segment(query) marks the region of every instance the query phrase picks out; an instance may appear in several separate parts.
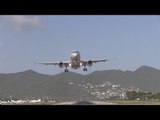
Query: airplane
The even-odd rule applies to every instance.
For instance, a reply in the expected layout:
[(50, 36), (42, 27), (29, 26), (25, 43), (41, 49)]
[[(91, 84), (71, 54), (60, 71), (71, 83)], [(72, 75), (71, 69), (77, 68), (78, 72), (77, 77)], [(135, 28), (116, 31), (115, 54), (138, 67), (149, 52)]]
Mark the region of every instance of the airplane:
[(103, 62), (105, 62), (111, 59), (107, 59), (93, 60), (81, 60), (80, 56), (80, 52), (76, 50), (75, 50), (71, 52), (70, 57), (70, 61), (55, 62), (41, 62), (37, 64), (52, 65), (57, 65), (61, 68), (62, 68), (66, 67), (65, 68), (64, 72), (68, 72), (69, 71), (68, 68), (69, 67), (73, 69), (77, 69), (81, 67), (81, 66), (85, 67), (83, 69), (83, 71), (87, 71), (86, 65), (87, 66), (91, 67), (93, 64), (94, 63)]

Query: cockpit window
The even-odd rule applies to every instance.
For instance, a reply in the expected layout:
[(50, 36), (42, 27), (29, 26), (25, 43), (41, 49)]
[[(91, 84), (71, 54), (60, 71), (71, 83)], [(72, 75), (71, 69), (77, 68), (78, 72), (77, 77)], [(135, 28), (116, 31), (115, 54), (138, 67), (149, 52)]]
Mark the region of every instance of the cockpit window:
[(71, 53), (78, 53), (78, 51), (74, 51)]

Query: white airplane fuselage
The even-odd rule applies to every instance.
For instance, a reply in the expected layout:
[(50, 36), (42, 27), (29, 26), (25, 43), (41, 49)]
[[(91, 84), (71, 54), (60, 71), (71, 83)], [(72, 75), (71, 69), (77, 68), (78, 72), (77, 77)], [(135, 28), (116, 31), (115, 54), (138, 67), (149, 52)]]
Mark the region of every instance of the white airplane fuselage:
[(74, 69), (78, 69), (80, 66), (80, 60), (81, 62), (80, 56), (80, 52), (78, 51), (74, 51), (70, 54), (70, 58), (71, 64), (70, 62), (70, 67)]

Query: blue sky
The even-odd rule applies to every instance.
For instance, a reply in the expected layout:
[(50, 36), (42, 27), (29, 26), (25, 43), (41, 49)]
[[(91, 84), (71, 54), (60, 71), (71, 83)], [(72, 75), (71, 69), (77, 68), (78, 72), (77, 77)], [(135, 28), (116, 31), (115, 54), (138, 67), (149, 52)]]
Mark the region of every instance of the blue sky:
[[(65, 61), (70, 59), (70, 53), (75, 49), (80, 51), (81, 55), (81, 59), (90, 60), (95, 59), (112, 58), (110, 59), (116, 58), (116, 60), (112, 60), (105, 63), (100, 63), (88, 68), (88, 74), (96, 70), (109, 70), (114, 69), (129, 70), (133, 71), (142, 65), (146, 65), (154, 67), (160, 70), (160, 54), (159, 56), (160, 48), (160, 17), (152, 15), (148, 16), (142, 15), (128, 15), (124, 16), (120, 15), (77, 15), (58, 15), (22, 16), (5, 16), (1, 15), (0, 18), (0, 73), (13, 73), (27, 70), (32, 69), (40, 73), (53, 75), (64, 71), (64, 69), (61, 69), (57, 66), (47, 66), (38, 64), (34, 64), (35, 62), (58, 61)], [(70, 70), (79, 73), (83, 73), (83, 67), (79, 70)]]

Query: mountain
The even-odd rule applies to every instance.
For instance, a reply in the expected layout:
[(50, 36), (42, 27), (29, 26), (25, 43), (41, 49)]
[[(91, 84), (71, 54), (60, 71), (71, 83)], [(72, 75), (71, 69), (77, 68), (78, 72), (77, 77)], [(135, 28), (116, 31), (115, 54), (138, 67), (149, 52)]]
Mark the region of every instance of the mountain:
[(125, 92), (132, 89), (151, 92), (160, 92), (160, 70), (147, 66), (142, 66), (137, 69), (138, 70), (132, 71), (112, 70), (96, 71), (92, 73), (87, 75), (83, 75), (76, 73), (71, 72), (65, 73), (60, 73), (56, 75), (46, 75), (38, 73), (32, 70), (23, 71), (23, 72), (5, 74), (1, 73), (0, 76), (0, 99), (9, 98), (19, 99), (34, 98), (44, 98), (49, 97), (53, 99), (66, 100), (79, 100), (81, 99), (86, 100), (90, 100), (114, 98), (121, 98), (125, 97)]
[(56, 75), (53, 76), (49, 75), (43, 75), (36, 72), (32, 70), (28, 70), (26, 71), (17, 73), (7, 74), (0, 75), (0, 98), (12, 98), (17, 99), (36, 98), (52, 97), (54, 99), (72, 99), (72, 100), (76, 99), (81, 99), (84, 93), (89, 97), (91, 98), (95, 97), (87, 93), (84, 92), (87, 92), (79, 87), (72, 85), (70, 85), (72, 80), (74, 80), (74, 82), (77, 82), (83, 79), (83, 75), (78, 74), (74, 73), (63, 73)]

